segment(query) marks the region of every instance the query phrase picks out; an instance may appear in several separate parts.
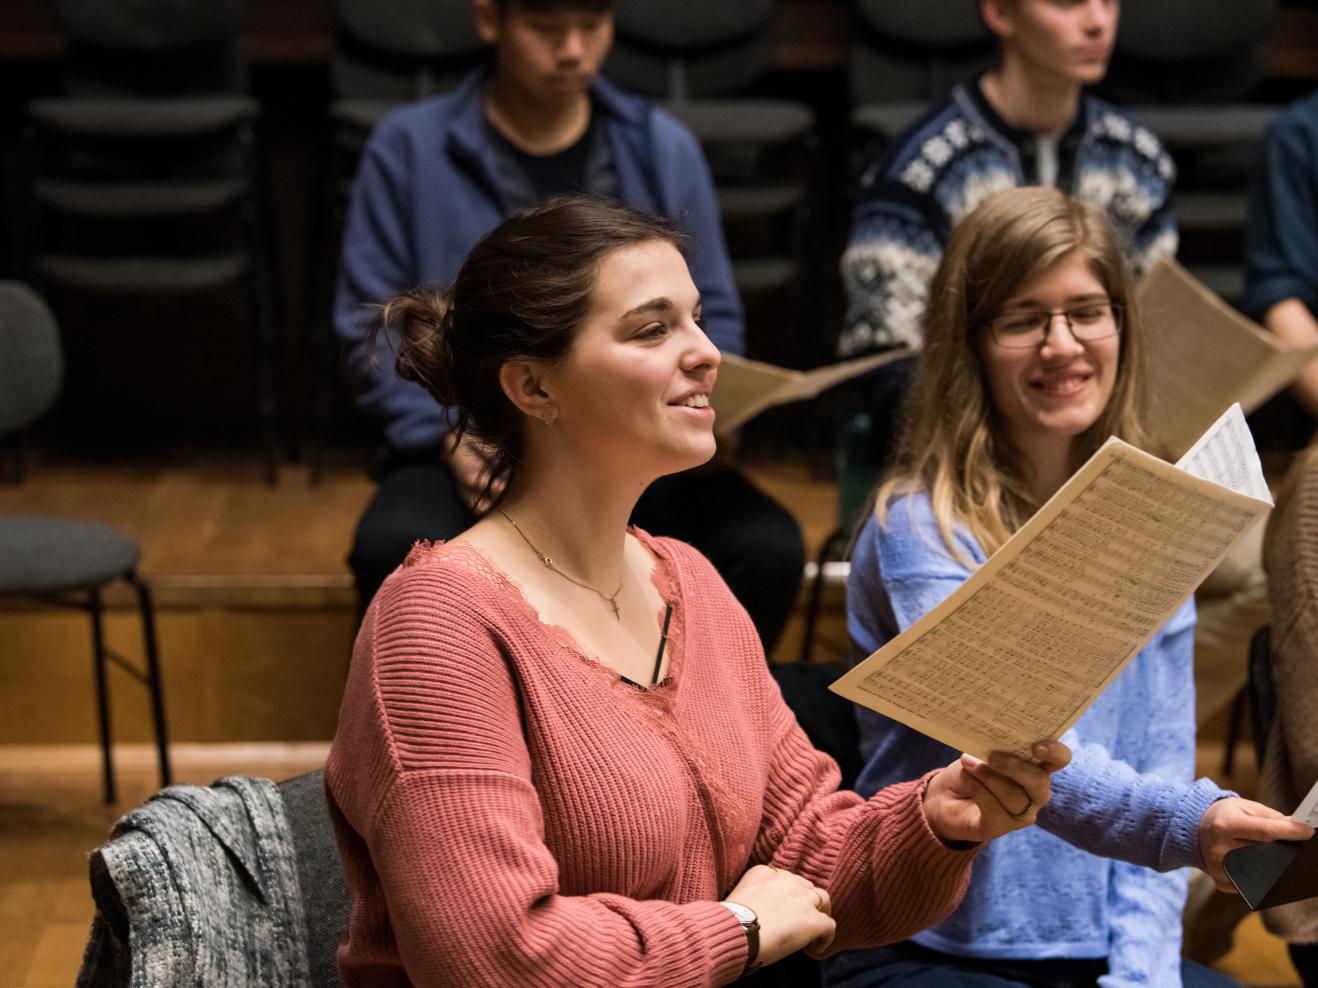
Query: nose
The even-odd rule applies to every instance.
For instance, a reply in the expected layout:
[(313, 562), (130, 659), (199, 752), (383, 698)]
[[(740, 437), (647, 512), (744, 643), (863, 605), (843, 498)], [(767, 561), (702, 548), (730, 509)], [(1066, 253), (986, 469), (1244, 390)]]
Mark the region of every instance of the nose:
[(1114, 26), (1117, 18), (1117, 0), (1088, 0), (1085, 4), (1084, 28), (1089, 34), (1100, 34)]
[(584, 54), (584, 43), (583, 32), (577, 27), (566, 29), (561, 36), (557, 51), (558, 61), (565, 63), (575, 63), (580, 61)]
[(693, 321), (690, 327), (693, 333), (692, 339), (683, 356), (682, 366), (685, 371), (692, 372), (699, 371), (705, 369), (716, 369), (721, 361), (721, 353), (698, 324)]
[(1074, 335), (1064, 313), (1059, 312), (1049, 315), (1048, 330), (1040, 351), (1044, 357), (1061, 357), (1070, 358), (1084, 351), (1084, 346)]

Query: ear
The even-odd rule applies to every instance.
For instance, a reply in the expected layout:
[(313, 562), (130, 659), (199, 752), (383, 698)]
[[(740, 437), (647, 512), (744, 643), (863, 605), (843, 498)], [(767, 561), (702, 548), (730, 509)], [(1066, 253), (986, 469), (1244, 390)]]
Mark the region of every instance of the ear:
[(553, 403), (543, 386), (543, 367), (539, 362), (526, 359), (511, 359), (504, 362), (499, 369), (499, 381), (504, 394), (523, 413), (533, 418), (543, 418), (546, 412), (552, 408)]
[(474, 24), (479, 37), (486, 43), (492, 45), (497, 43), (500, 22), (499, 13), (494, 0), (473, 0), (473, 12)]
[(981, 17), (992, 33), (1000, 39), (1011, 37), (1014, 31), (1012, 0), (979, 0)]

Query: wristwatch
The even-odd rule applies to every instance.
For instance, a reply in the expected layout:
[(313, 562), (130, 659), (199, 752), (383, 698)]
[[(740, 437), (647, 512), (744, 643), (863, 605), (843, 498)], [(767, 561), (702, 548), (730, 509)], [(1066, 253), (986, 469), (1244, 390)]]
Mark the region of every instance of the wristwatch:
[(746, 963), (741, 976), (744, 977), (758, 969), (760, 926), (756, 913), (748, 907), (739, 903), (725, 900), (719, 903), (730, 910), (740, 923), (746, 936), (748, 949)]

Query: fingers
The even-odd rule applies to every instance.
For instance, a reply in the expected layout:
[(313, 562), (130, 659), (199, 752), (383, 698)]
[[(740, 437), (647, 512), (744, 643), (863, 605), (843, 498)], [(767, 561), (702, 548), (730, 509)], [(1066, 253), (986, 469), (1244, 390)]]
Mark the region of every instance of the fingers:
[(1032, 822), (1039, 809), (1047, 803), (1051, 795), (1049, 770), (1003, 752), (993, 752), (987, 763), (969, 755), (962, 755), (962, 763), (970, 774), (997, 799), (1005, 812), (1013, 818)]
[(1070, 763), (1072, 756), (1071, 748), (1057, 740), (1042, 740), (1032, 745), (1032, 754), (1041, 768), (1050, 773), (1058, 771), (1064, 768)]

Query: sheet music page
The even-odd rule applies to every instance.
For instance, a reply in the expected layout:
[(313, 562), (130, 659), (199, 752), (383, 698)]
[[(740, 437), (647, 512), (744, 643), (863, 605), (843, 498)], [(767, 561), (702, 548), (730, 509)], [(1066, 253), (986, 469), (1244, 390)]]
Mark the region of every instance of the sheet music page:
[(1315, 783), (1296, 809), (1291, 815), (1295, 819), (1299, 820), (1312, 826), (1318, 827), (1318, 783)]
[(1116, 439), (1111, 439), (988, 561), (940, 605), (832, 685), (834, 691), (958, 749), (983, 757), (995, 749), (1027, 756), (1033, 741), (1063, 734), (1221, 560), (1231, 545), (1266, 513), (1270, 505), (1199, 478)]
[(1180, 455), (1230, 404), (1239, 402), (1247, 414), (1293, 380), (1318, 348), (1287, 352), (1267, 330), (1235, 311), (1173, 260), (1158, 263), (1137, 286), (1136, 293), (1147, 335), (1150, 406), (1149, 421), (1155, 436), (1169, 446), (1174, 455)]
[(1176, 463), (1178, 467), (1193, 475), (1269, 503), (1273, 503), (1250, 432), (1239, 404), (1233, 404)]
[(814, 397), (827, 389), (875, 368), (913, 354), (908, 348), (870, 355), (807, 371), (794, 370), (725, 353), (722, 357), (711, 401), (716, 411), (715, 432), (725, 433), (733, 430), (771, 407)]

